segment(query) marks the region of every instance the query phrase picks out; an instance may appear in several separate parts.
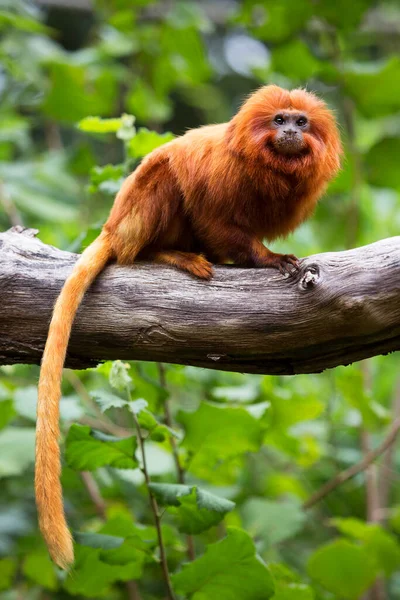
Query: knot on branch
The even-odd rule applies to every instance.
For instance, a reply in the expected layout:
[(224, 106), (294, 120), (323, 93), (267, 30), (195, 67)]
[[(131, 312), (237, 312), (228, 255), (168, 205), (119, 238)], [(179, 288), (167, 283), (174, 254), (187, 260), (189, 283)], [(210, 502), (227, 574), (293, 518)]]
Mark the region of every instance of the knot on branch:
[(303, 289), (308, 290), (316, 286), (320, 278), (320, 270), (317, 264), (312, 264), (307, 266), (301, 278), (300, 283)]

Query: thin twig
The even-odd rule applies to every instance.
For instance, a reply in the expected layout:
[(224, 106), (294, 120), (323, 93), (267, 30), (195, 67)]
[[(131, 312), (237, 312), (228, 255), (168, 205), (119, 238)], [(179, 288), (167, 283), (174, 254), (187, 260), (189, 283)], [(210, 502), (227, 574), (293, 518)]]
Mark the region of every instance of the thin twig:
[[(133, 418), (137, 433), (137, 437), (142, 460), (142, 470), (144, 475), (152, 511), (157, 532), (158, 542), (160, 553), (161, 564), (168, 594), (168, 600), (176, 600), (172, 587), (167, 560), (165, 547), (161, 527), (161, 519), (157, 501), (151, 490), (150, 485), (151, 482), (147, 465), (146, 455), (144, 441), (139, 423), (136, 414), (133, 412)], [(128, 388), (127, 393), (130, 398), (130, 392)]]
[(339, 473), (313, 494), (311, 496), (303, 505), (304, 510), (312, 507), (338, 487), (359, 473), (364, 471), (366, 469), (395, 442), (400, 430), (400, 417), (393, 422), (393, 423), (387, 435), (381, 444), (376, 448), (368, 452), (360, 462), (345, 470)]
[[(177, 473), (178, 482), (183, 485), (185, 482), (185, 472), (182, 466), (180, 459), (176, 440), (173, 435), (170, 435), (170, 442)], [(190, 561), (194, 561), (196, 557), (194, 540), (192, 535), (186, 535), (187, 547), (187, 554)], [(165, 421), (168, 427), (171, 429), (173, 428), (173, 422), (170, 403), (169, 399), (167, 398), (164, 405)], [(159, 373), (160, 385), (165, 389), (167, 388), (166, 383), (165, 368), (163, 363), (157, 363)]]
[(110, 434), (119, 437), (123, 438), (127, 437), (131, 437), (134, 433), (130, 430), (126, 430), (115, 425), (113, 428), (108, 422), (98, 418), (87, 415), (83, 415), (82, 417), (77, 420), (78, 424), (87, 425), (102, 432)]
[(45, 124), (44, 131), (47, 144), (49, 150), (52, 151), (63, 150), (63, 145), (60, 128), (56, 122), (51, 120), (47, 120)]
[(134, 580), (130, 580), (126, 582), (126, 587), (128, 594), (128, 600), (142, 600), (142, 598), (139, 591), (137, 582)]
[(84, 484), (93, 503), (95, 507), (96, 511), (102, 519), (106, 519), (106, 505), (104, 500), (101, 495), (100, 490), (98, 486), (96, 481), (91, 473), (83, 470), (80, 474)]
[(23, 226), (23, 221), (21, 216), (15, 204), (10, 196), (6, 190), (4, 183), (1, 179), (0, 182), (0, 203), (8, 217), (9, 221), (12, 226)]
[[(114, 424), (106, 415), (104, 415), (90, 395), (85, 386), (77, 375), (70, 369), (64, 369), (64, 375), (77, 394), (79, 395), (85, 405), (97, 415), (96, 422), (99, 429), (104, 430), (114, 435), (121, 437), (128, 437), (132, 435), (132, 432), (127, 429)], [(88, 421), (90, 417), (84, 417)]]

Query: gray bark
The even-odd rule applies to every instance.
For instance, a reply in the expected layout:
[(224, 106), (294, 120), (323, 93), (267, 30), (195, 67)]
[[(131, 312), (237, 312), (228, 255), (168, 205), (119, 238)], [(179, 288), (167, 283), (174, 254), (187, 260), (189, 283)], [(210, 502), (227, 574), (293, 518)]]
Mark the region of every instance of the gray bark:
[[(400, 237), (395, 237), (353, 250), (315, 255), (302, 259), (300, 273), (288, 278), (273, 270), (246, 269), (226, 266), (216, 267), (214, 279), (207, 283), (168, 267), (146, 263), (125, 267), (110, 265), (98, 278), (86, 295), (75, 321), (68, 351), (67, 367), (86, 368), (108, 359), (159, 361), (249, 373), (280, 374), (310, 373), (400, 349)], [(34, 236), (35, 232), (17, 227), (0, 235), (1, 262), (0, 267), (0, 364), (40, 363), (53, 303), (78, 256), (46, 245)]]

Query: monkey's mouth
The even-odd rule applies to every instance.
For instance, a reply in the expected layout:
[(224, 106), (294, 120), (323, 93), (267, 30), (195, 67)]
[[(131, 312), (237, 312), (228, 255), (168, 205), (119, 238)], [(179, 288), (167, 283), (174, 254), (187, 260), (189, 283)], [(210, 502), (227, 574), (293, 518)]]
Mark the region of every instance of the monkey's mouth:
[(310, 152), (309, 147), (305, 144), (304, 140), (298, 137), (282, 137), (269, 142), (267, 145), (270, 150), (279, 155), (287, 156), (293, 158), (297, 157), (301, 157)]

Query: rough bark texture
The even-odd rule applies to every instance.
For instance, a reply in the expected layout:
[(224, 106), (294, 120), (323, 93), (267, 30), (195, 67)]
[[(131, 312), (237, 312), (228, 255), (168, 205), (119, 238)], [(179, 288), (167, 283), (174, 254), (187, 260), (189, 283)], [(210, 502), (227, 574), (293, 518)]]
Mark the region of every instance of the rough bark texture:
[[(310, 373), (400, 349), (400, 236), (349, 251), (316, 255), (302, 260), (300, 272), (295, 277), (285, 278), (276, 271), (216, 266), (214, 279), (209, 282), (200, 281), (174, 269), (154, 264), (138, 264), (131, 267), (109, 266), (89, 290), (76, 318), (68, 352), (67, 367), (84, 368), (107, 359), (136, 359), (185, 364), (224, 370), (270, 374)], [(36, 232), (15, 228), (0, 235), (1, 262), (0, 267), (0, 364), (39, 363), (54, 301), (78, 256), (44, 244), (33, 236)]]

